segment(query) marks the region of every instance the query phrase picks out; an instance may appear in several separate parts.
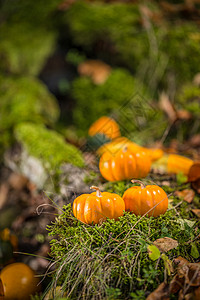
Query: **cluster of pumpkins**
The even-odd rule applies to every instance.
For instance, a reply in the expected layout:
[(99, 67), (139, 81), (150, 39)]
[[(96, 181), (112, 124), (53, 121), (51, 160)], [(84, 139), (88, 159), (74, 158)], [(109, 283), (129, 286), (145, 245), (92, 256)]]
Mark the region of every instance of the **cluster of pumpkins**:
[(154, 185), (148, 185), (146, 186), (141, 182), (137, 180), (133, 180), (132, 182), (138, 182), (142, 185), (138, 186), (134, 186), (126, 190), (123, 196), (121, 198), (118, 194), (106, 192), (101, 193), (98, 187), (92, 186), (91, 189), (95, 189), (97, 191), (90, 194), (83, 194), (75, 199), (73, 203), (73, 212), (75, 217), (82, 222), (88, 224), (99, 224), (107, 218), (118, 220), (117, 219), (124, 214), (124, 211), (129, 211), (137, 215), (145, 215), (157, 217), (158, 216), (165, 213), (168, 207), (168, 199), (167, 195), (161, 187)]
[[(194, 162), (190, 159), (176, 154), (165, 154), (162, 149), (153, 149), (142, 147), (125, 137), (121, 137), (119, 126), (113, 119), (103, 116), (91, 125), (89, 129), (89, 136), (94, 137), (100, 134), (105, 136), (111, 142), (105, 142), (96, 152), (100, 156), (99, 165), (99, 169), (102, 176), (109, 181), (117, 181), (142, 178), (147, 176), (150, 170), (152, 163), (164, 157), (167, 165), (167, 171), (170, 173), (177, 173), (181, 172), (186, 175)], [(137, 180), (133, 180), (133, 182), (139, 182), (141, 186), (134, 186), (126, 190), (122, 197), (116, 194), (105, 192), (101, 193), (98, 187), (90, 187), (96, 190), (96, 193), (84, 194), (76, 198), (73, 203), (73, 212), (76, 218), (87, 224), (96, 224), (100, 223), (107, 218), (116, 219), (123, 215), (124, 211), (129, 211), (137, 215), (146, 215), (156, 217), (165, 213), (168, 207), (168, 198), (163, 189), (155, 185), (150, 185), (146, 186)]]
[(102, 176), (109, 181), (118, 181), (136, 178), (142, 178), (147, 176), (151, 168), (152, 163), (160, 160), (168, 173), (178, 173), (182, 172), (184, 175), (188, 175), (189, 170), (194, 161), (188, 158), (175, 154), (167, 154), (161, 149), (155, 149), (143, 147), (135, 143), (127, 138), (120, 135), (120, 130), (118, 124), (111, 118), (103, 116), (91, 125), (89, 129), (89, 136), (94, 138), (100, 135), (107, 136), (105, 137), (111, 141), (106, 143), (105, 143), (97, 150), (97, 154), (100, 156), (99, 169)]

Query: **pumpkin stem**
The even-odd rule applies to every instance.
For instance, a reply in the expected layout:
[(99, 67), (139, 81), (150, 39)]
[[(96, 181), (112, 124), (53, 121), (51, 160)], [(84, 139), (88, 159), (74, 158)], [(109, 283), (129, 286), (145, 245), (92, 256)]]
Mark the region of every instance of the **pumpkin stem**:
[(95, 186), (91, 186), (90, 189), (92, 189), (96, 190), (96, 196), (98, 197), (102, 197), (101, 192), (99, 188)]
[(139, 183), (140, 184), (142, 189), (146, 188), (145, 184), (142, 182), (143, 181), (133, 179), (133, 180), (130, 181), (133, 183)]

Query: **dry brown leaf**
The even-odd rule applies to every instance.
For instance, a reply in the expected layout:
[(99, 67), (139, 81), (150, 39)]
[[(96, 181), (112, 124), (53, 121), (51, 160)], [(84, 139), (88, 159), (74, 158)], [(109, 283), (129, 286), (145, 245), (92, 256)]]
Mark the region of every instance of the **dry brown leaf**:
[(160, 284), (157, 289), (152, 292), (146, 299), (147, 300), (167, 300), (171, 299), (169, 297), (169, 285), (164, 282)]
[(166, 113), (169, 119), (172, 123), (177, 119), (177, 115), (176, 111), (167, 94), (163, 92), (162, 94), (161, 92), (159, 103), (160, 108)]
[(106, 81), (109, 76), (111, 71), (111, 67), (103, 62), (98, 60), (87, 60), (79, 65), (78, 67), (78, 71), (81, 76), (86, 76), (90, 77), (93, 82), (98, 85), (102, 84)]
[(165, 238), (161, 238), (154, 241), (153, 244), (162, 252), (167, 252), (172, 249), (176, 248), (178, 246), (178, 242), (177, 241), (173, 239), (168, 237), (163, 237)]
[(185, 283), (189, 285), (190, 286), (196, 287), (200, 286), (200, 263), (191, 263), (189, 262), (185, 259), (180, 256), (175, 259), (174, 258), (174, 263), (177, 264), (178, 264), (177, 273), (180, 278), (184, 278), (185, 279)]
[(176, 274), (174, 278), (171, 281), (169, 287), (170, 294), (174, 294), (178, 292), (179, 290), (183, 288), (184, 284), (184, 278), (181, 278)]
[(199, 219), (200, 217), (200, 209), (192, 209), (192, 211)]
[(191, 203), (193, 201), (195, 194), (195, 192), (191, 189), (185, 189), (181, 191), (176, 191), (174, 194), (179, 197), (182, 198), (183, 198), (183, 200), (189, 203)]

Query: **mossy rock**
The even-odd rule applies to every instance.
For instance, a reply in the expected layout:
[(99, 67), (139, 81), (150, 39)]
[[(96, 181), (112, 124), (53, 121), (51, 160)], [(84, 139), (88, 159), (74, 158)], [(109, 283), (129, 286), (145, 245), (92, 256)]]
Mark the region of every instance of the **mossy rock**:
[(52, 130), (50, 130), (41, 125), (30, 123), (21, 123), (16, 126), (14, 131), (16, 140), (20, 145), (22, 150), (21, 149), (20, 157), (16, 163), (16, 165), (12, 158), (12, 155), (6, 156), (5, 157), (7, 163), (12, 169), (12, 167), (16, 168), (35, 183), (38, 187), (43, 188), (43, 185), (46, 181), (50, 177), (54, 178), (54, 183), (56, 187), (60, 183), (55, 180), (58, 180), (58, 176), (61, 172), (61, 166), (66, 162), (78, 167), (82, 168), (84, 165), (84, 160), (80, 151), (74, 146), (70, 144), (65, 142), (64, 138), (58, 133)]
[(196, 261), (191, 255), (191, 245), (186, 242), (198, 235), (200, 231), (198, 226), (199, 222), (196, 218), (188, 225), (187, 220), (183, 219), (182, 214), (182, 207), (179, 207), (180, 216), (176, 214), (175, 210), (171, 210), (157, 218), (140, 217), (133, 214), (127, 213), (116, 221), (109, 219), (101, 225), (89, 226), (78, 221), (72, 214), (71, 204), (63, 207), (63, 212), (48, 229), (54, 238), (51, 242), (51, 254), (57, 263), (57, 271), (53, 276), (52, 287), (60, 286), (64, 295), (69, 299), (132, 299), (133, 295), (143, 294), (141, 299), (146, 299), (146, 296), (156, 288), (164, 279), (164, 264), (162, 260), (151, 260), (147, 251), (147, 247), (152, 244), (154, 240), (163, 237), (169, 237), (177, 240), (179, 244), (177, 248), (167, 252), (168, 259), (172, 261), (173, 258), (180, 255), (191, 261)]
[(8, 77), (5, 79), (1, 77), (0, 80), (0, 91), (1, 95), (0, 110), (0, 130), (3, 131), (14, 128), (12, 127), (21, 122), (30, 121), (36, 123), (41, 123), (52, 126), (58, 119), (60, 113), (56, 98), (49, 92), (44, 84), (35, 78), (29, 77)]

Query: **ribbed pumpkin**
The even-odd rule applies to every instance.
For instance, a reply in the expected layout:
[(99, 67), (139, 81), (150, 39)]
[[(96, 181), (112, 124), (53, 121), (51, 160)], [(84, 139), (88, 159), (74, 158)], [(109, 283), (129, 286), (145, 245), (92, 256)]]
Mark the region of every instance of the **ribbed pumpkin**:
[(110, 151), (113, 155), (114, 154), (119, 150), (127, 146), (135, 152), (136, 151), (140, 151), (144, 152), (148, 155), (152, 162), (157, 160), (161, 157), (163, 156), (163, 151), (160, 149), (149, 148), (143, 147), (129, 140), (128, 138), (124, 137), (119, 137), (108, 143), (106, 143), (100, 147), (97, 151), (97, 154), (101, 156), (104, 152)]
[(137, 178), (146, 177), (150, 171), (151, 163), (149, 156), (145, 152), (139, 151), (134, 151), (127, 146), (122, 149), (117, 151), (115, 155), (108, 151), (103, 154), (100, 159), (99, 167), (101, 174), (106, 180), (111, 181), (117, 181), (129, 179), (133, 178)]
[(96, 135), (97, 134), (103, 134), (110, 139), (114, 139), (120, 136), (120, 130), (118, 124), (112, 118), (105, 116), (103, 116), (93, 123), (89, 129), (89, 135), (92, 136)]
[(103, 192), (101, 193), (98, 187), (92, 186), (91, 189), (95, 189), (96, 192), (89, 194), (84, 194), (76, 198), (73, 203), (73, 213), (76, 218), (84, 223), (89, 224), (97, 224), (102, 221), (106, 220), (106, 218), (115, 219), (115, 221), (119, 217), (123, 215), (125, 208), (124, 200), (118, 195), (113, 193)]
[(134, 186), (126, 190), (122, 197), (125, 203), (125, 211), (129, 211), (134, 213), (136, 215), (141, 215), (148, 214), (148, 216), (152, 216), (156, 217), (160, 215), (165, 213), (168, 207), (168, 199), (167, 195), (163, 189), (156, 185), (149, 185), (145, 186), (141, 181), (136, 180), (132, 180), (133, 183), (140, 183), (140, 186)]

